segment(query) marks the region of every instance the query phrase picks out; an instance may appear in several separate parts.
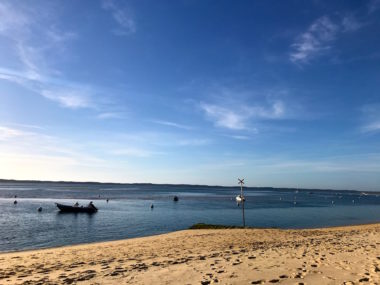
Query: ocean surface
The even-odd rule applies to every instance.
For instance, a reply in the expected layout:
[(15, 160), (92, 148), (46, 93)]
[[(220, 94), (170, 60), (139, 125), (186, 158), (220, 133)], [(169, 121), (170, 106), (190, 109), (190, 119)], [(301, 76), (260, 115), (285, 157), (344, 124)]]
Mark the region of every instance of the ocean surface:
[[(242, 225), (242, 208), (236, 204), (235, 198), (240, 192), (240, 187), (219, 187), (176, 185), (126, 184), (64, 183), (30, 182), (0, 182), (0, 251), (12, 251), (130, 238), (157, 234), (186, 229), (196, 223), (205, 223), (231, 225)], [(262, 188), (248, 188), (244, 188), (246, 198), (245, 209), (246, 225), (254, 227), (285, 228), (307, 228), (380, 222), (380, 195), (375, 193), (364, 194), (356, 191), (335, 191)], [(54, 202), (72, 205), (77, 201), (84, 206), (92, 200), (99, 210), (95, 215), (83, 214), (60, 213)], [(179, 197), (179, 202), (172, 201), (175, 195)], [(42, 206), (42, 212), (36, 211)], [(154, 209), (150, 208), (153, 203)], [(14, 204), (15, 199), (18, 203)]]

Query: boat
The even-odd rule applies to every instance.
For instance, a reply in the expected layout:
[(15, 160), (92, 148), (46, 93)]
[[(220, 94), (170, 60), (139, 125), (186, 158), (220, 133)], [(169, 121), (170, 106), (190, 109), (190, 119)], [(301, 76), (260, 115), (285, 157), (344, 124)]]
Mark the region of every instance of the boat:
[(91, 203), (87, 206), (73, 206), (65, 205), (58, 203), (56, 203), (56, 205), (61, 212), (72, 213), (95, 213), (99, 210)]
[(238, 204), (244, 202), (245, 201), (245, 197), (240, 196), (242, 195), (237, 195), (239, 196), (236, 196), (236, 201)]

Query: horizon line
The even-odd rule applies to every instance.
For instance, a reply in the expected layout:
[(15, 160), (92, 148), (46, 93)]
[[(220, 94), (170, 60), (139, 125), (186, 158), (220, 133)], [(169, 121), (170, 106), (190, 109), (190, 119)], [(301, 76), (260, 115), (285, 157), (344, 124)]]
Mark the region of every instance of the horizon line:
[[(141, 182), (137, 182), (133, 183), (129, 182), (109, 182), (87, 181), (75, 181), (53, 180), (41, 180), (19, 179), (8, 179), (0, 178), (0, 182), (20, 182), (27, 183), (25, 182), (44, 183), (56, 183), (79, 184), (104, 184), (127, 185), (159, 185), (164, 186), (162, 185), (175, 186), (183, 186), (206, 187), (215, 187), (228, 188), (235, 187), (240, 188), (239, 184), (235, 186), (229, 185), (217, 185), (195, 184), (190, 184), (182, 183), (178, 184), (174, 183), (163, 183)], [(380, 191), (363, 191), (359, 190), (339, 189), (330, 189), (308, 188), (282, 187), (264, 186), (243, 186), (246, 188), (274, 189), (287, 190), (315, 191), (335, 191), (333, 192), (345, 191), (365, 193), (369, 192), (372, 193), (380, 193)]]

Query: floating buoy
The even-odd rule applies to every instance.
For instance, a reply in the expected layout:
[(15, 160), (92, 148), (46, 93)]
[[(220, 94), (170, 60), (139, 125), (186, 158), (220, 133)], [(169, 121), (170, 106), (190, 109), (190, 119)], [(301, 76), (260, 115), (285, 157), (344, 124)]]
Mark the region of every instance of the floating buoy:
[(109, 199), (106, 199), (107, 204), (109, 201)]
[(42, 207), (40, 207), (36, 210), (39, 212), (43, 211), (42, 210)]
[(13, 203), (16, 205), (18, 203), (16, 199)]
[(173, 201), (177, 202), (179, 199), (177, 196), (174, 196)]
[(152, 210), (154, 207), (154, 205), (152, 203), (150, 207)]

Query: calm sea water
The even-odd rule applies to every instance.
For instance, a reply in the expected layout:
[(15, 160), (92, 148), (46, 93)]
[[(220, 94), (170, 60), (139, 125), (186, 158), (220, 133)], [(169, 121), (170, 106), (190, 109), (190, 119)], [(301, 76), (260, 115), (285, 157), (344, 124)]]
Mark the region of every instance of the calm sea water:
[[(0, 251), (9, 251), (48, 247), (138, 237), (185, 229), (198, 222), (217, 224), (242, 225), (242, 209), (236, 205), (235, 197), (241, 190), (237, 187), (177, 186), (171, 185), (129, 185), (78, 183), (37, 183), (3, 182), (0, 186)], [(321, 191), (299, 190), (297, 194), (295, 189), (275, 189), (245, 188), (246, 201), (245, 206), (246, 225), (256, 227), (297, 228), (307, 228), (380, 222), (380, 195), (373, 194), (365, 195), (352, 191)], [(95, 214), (61, 214), (55, 206), (55, 202), (73, 204), (78, 201), (81, 205), (93, 200), (99, 211)], [(179, 202), (173, 202), (173, 195), (179, 196)], [(42, 213), (37, 211), (37, 207), (43, 207)], [(12, 204), (17, 194), (17, 205)], [(104, 200), (110, 198), (109, 204)], [(154, 203), (154, 209), (149, 208)]]

